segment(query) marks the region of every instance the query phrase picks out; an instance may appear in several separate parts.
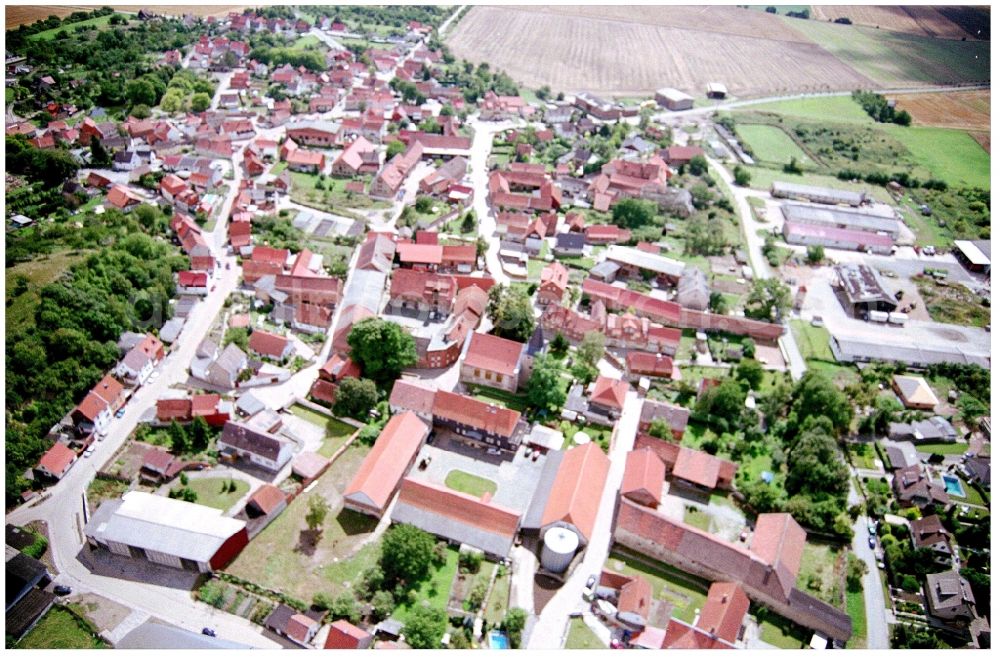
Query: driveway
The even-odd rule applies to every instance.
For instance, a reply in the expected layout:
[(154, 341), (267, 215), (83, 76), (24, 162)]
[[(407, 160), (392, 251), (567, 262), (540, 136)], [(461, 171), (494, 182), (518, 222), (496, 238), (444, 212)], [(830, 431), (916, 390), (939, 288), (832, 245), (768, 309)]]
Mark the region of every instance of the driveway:
[(643, 400), (633, 391), (629, 391), (624, 410), (618, 424), (618, 431), (609, 455), (611, 462), (593, 531), (582, 560), (561, 588), (543, 609), (525, 645), (528, 650), (559, 649), (570, 612), (584, 611), (586, 607), (582, 594), (587, 579), (591, 574), (599, 573), (608, 557), (612, 534), (612, 523), (628, 453), (633, 447)]

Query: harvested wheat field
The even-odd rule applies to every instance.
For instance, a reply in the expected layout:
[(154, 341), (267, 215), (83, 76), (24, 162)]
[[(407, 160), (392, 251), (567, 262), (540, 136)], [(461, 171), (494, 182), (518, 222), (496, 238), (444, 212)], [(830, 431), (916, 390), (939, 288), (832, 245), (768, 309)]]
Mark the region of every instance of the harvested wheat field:
[[(872, 86), (872, 82), (817, 45), (801, 41), (803, 37), (777, 17), (732, 7), (716, 7), (698, 22), (705, 30), (667, 26), (691, 20), (691, 7), (585, 7), (559, 7), (552, 11), (541, 8), (475, 6), (446, 38), (455, 55), (505, 71), (517, 81), (533, 89), (548, 84), (553, 90), (571, 93), (584, 90), (609, 96), (648, 95), (667, 85), (701, 96), (708, 82), (724, 82), (732, 95), (745, 97), (811, 90), (846, 90)], [(742, 23), (755, 26), (756, 37), (738, 35)], [(597, 19), (591, 15), (615, 16)]]
[(957, 92), (888, 96), (897, 101), (897, 107), (907, 111), (911, 114), (914, 124), (977, 131), (988, 131), (990, 127), (990, 90), (973, 90)]
[[(104, 5), (6, 5), (5, 10), (6, 29), (14, 28), (22, 24), (29, 24), (53, 15), (62, 18), (76, 11), (92, 11)], [(118, 11), (135, 13), (144, 8), (148, 11), (159, 14), (180, 16), (186, 14), (191, 14), (195, 16), (222, 16), (231, 11), (240, 11), (249, 6), (209, 5), (114, 5), (113, 8)]]
[(931, 6), (922, 5), (906, 6), (870, 5), (866, 6), (852, 5), (817, 5), (810, 8), (815, 19), (825, 21), (843, 17), (851, 20), (852, 24), (869, 26), (894, 31), (933, 37), (959, 39), (966, 35), (965, 30)]

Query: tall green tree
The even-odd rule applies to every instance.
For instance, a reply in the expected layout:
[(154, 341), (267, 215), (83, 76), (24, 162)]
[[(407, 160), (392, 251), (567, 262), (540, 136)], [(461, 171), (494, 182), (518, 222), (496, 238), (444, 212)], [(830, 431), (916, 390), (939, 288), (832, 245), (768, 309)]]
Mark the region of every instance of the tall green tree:
[(340, 416), (346, 416), (358, 419), (364, 419), (378, 402), (378, 390), (374, 381), (367, 379), (360, 379), (353, 377), (347, 377), (339, 383), (333, 408), (334, 413)]
[(627, 198), (615, 203), (612, 212), (612, 222), (622, 228), (635, 229), (653, 223), (656, 216), (656, 203), (639, 199)]
[(403, 369), (415, 365), (417, 361), (415, 342), (412, 336), (398, 324), (377, 318), (368, 318), (354, 325), (349, 334), (347, 339), (352, 359), (360, 365), (365, 376), (382, 385), (387, 385), (398, 378)]
[(527, 397), (529, 402), (537, 408), (547, 410), (553, 410), (561, 408), (566, 400), (566, 393), (561, 378), (561, 369), (556, 361), (548, 355), (544, 355), (535, 359), (532, 372), (527, 383)]
[(768, 279), (755, 279), (746, 301), (745, 313), (747, 317), (772, 322), (780, 322), (791, 306), (791, 297), (788, 287), (778, 277)]
[(534, 312), (529, 295), (523, 289), (499, 285), (494, 285), (489, 292), (488, 314), (493, 324), (493, 335), (521, 342), (528, 342), (535, 328), (535, 321)]
[(312, 494), (308, 500), (308, 509), (305, 520), (310, 530), (314, 532), (322, 532), (322, 527), (329, 512), (331, 507), (325, 498), (317, 494)]
[(429, 607), (418, 606), (410, 615), (404, 626), (403, 630), (407, 644), (416, 649), (426, 649), (439, 648), (441, 640), (446, 629), (447, 617), (443, 611)]
[(791, 411), (800, 425), (804, 426), (808, 418), (822, 418), (830, 423), (831, 431), (834, 435), (840, 435), (848, 429), (853, 415), (853, 408), (845, 394), (840, 390), (826, 377), (815, 371), (808, 371), (796, 385), (793, 391), (793, 400)]
[(399, 524), (392, 527), (387, 531), (383, 540), (380, 562), (384, 575), (389, 581), (411, 585), (424, 579), (429, 572), (435, 543), (434, 536), (412, 525), (406, 524)]

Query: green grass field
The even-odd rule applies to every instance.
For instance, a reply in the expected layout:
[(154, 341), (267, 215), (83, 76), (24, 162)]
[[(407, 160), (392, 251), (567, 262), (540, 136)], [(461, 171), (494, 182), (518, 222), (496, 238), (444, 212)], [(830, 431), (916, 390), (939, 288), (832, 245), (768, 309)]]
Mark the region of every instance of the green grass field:
[(23, 649), (53, 650), (58, 649), (99, 649), (108, 647), (105, 642), (91, 633), (78, 618), (68, 611), (59, 607), (53, 607), (42, 618), (21, 640), (16, 647)]
[[(227, 510), (249, 491), (249, 484), (242, 480), (221, 476), (208, 478), (190, 478), (187, 486), (196, 492), (198, 496), (196, 502), (201, 505), (219, 509), (225, 512)], [(221, 491), (223, 484), (228, 484), (231, 480), (235, 483), (235, 492)], [(172, 489), (184, 488), (178, 479)]]
[(298, 38), (291, 46), (292, 49), (299, 49), (303, 50), (323, 45), (319, 38), (313, 35), (305, 35)]
[(853, 591), (848, 589), (846, 596), (846, 610), (851, 619), (852, 625), (852, 635), (847, 645), (848, 648), (862, 649), (866, 647), (867, 630), (867, 622), (864, 595), (863, 590)]
[(581, 618), (571, 618), (569, 625), (569, 630), (564, 647), (566, 649), (606, 649), (606, 647)]
[(111, 14), (108, 15), (67, 24), (29, 36), (27, 40), (34, 41), (46, 41), (55, 39), (59, 32), (65, 30), (68, 34), (79, 28), (102, 28), (108, 25), (112, 16), (121, 14)]
[(830, 335), (828, 330), (822, 326), (816, 327), (803, 320), (790, 320), (795, 340), (804, 359), (816, 359), (833, 361), (834, 357), (829, 345)]
[(738, 124), (737, 131), (739, 137), (752, 149), (755, 160), (769, 163), (782, 165), (787, 163), (794, 157), (804, 167), (816, 166), (811, 159), (791, 138), (785, 131), (775, 126), (756, 124)]
[[(917, 451), (930, 454), (947, 455), (960, 455), (965, 453), (968, 449), (968, 443), (940, 443), (934, 444), (928, 443), (916, 445)], [(968, 488), (968, 486), (963, 487)]]
[(837, 565), (839, 550), (829, 545), (818, 543), (807, 542), (804, 547), (802, 562), (797, 579), (797, 585), (801, 590), (809, 593), (830, 604), (837, 606), (843, 579), (843, 575)]
[(911, 153), (916, 162), (953, 187), (971, 186), (986, 189), (990, 189), (990, 155), (965, 131), (931, 127), (884, 125), (882, 129), (903, 144)]
[(849, 96), (813, 97), (749, 105), (741, 109), (734, 110), (734, 113), (750, 111), (771, 112), (791, 117), (826, 121), (833, 120), (843, 123), (870, 123), (871, 119), (864, 111), (861, 106)]
[(453, 490), (469, 494), (477, 498), (481, 497), (486, 493), (492, 494), (496, 492), (497, 487), (496, 483), (488, 479), (471, 474), (457, 469), (452, 469), (445, 478), (445, 485)]
[(493, 588), (487, 601), (486, 608), (484, 613), (486, 621), (491, 624), (501, 622), (508, 608), (510, 588), (510, 574), (506, 569), (501, 566), (504, 571), (502, 575), (498, 575), (493, 585)]
[[(445, 611), (446, 609), (453, 579), (458, 571), (458, 550), (452, 547), (448, 549), (445, 564), (436, 570), (415, 589), (417, 603), (412, 605), (407, 602), (397, 606), (391, 616), (405, 623), (417, 606), (421, 605)], [(484, 564), (483, 568), (489, 567)]]
[(785, 22), (849, 65), (878, 84), (892, 88), (914, 83), (929, 83), (952, 84), (965, 81), (990, 81), (990, 43), (986, 41), (963, 41), (916, 36), (867, 27), (842, 25), (811, 20), (806, 21), (784, 17)]
[[(5, 270), (6, 293), (8, 304), (6, 310), (6, 327), (8, 331), (21, 328), (25, 328), (34, 324), (34, 315), (39, 299), (38, 293), (41, 288), (57, 279), (74, 264), (82, 260), (90, 253), (86, 251), (63, 251), (30, 261), (17, 264)], [(26, 276), (28, 283), (27, 291), (17, 296), (12, 296), (18, 276)]]
[(8, 105), (13, 102), (14, 102), (15, 98), (15, 92), (13, 88), (9, 87), (5, 87), (5, 101)]

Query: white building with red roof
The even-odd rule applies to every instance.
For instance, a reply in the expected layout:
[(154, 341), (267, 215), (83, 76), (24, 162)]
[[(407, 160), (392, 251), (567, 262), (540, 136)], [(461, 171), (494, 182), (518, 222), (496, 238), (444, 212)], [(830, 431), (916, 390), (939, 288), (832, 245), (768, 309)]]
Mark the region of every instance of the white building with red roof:
[(76, 461), (78, 457), (77, 453), (64, 444), (57, 442), (43, 454), (36, 469), (45, 476), (59, 480), (68, 472), (70, 468)]
[(483, 333), (473, 333), (467, 343), (461, 358), (462, 362), (459, 380), (465, 384), (481, 385), (516, 393), (525, 370), (522, 366), (527, 349), (527, 344)]

